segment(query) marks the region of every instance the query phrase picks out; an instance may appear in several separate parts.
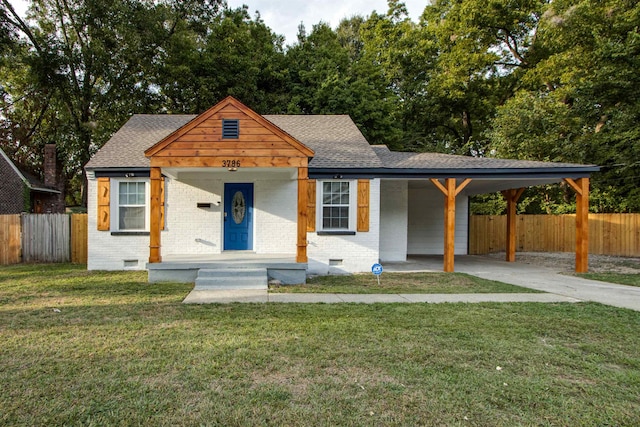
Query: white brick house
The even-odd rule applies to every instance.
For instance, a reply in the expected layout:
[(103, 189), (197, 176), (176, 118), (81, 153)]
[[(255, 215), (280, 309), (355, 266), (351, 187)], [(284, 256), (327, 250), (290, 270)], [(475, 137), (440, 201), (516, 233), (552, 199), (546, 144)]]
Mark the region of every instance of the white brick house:
[(453, 254), (467, 254), (468, 199), (470, 195), (563, 181), (583, 183), (597, 167), (593, 166), (465, 157), (430, 153), (403, 153), (389, 151), (386, 146), (370, 145), (348, 116), (259, 115), (230, 96), (201, 115), (134, 115), (87, 164), (89, 233), (88, 268), (110, 270), (155, 268), (171, 260), (206, 259), (224, 255), (229, 259), (250, 254), (266, 257), (289, 257), (310, 273), (319, 274), (369, 271), (374, 262), (405, 261), (409, 255), (445, 254), (445, 271), (453, 270)]

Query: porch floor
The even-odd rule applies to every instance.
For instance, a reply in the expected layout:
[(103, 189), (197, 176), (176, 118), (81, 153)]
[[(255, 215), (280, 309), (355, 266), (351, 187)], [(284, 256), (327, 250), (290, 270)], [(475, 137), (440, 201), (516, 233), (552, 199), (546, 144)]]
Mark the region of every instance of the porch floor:
[(226, 251), (218, 254), (185, 254), (163, 255), (161, 264), (181, 263), (192, 264), (206, 263), (207, 264), (212, 263), (214, 264), (223, 263), (230, 265), (252, 263), (271, 264), (280, 263), (296, 263), (296, 254), (257, 254), (253, 252), (243, 251)]

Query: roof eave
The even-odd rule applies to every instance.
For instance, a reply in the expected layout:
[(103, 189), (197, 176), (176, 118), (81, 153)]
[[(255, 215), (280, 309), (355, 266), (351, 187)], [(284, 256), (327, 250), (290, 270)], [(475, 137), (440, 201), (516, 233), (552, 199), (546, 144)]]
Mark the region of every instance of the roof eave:
[(86, 172), (92, 174), (96, 177), (108, 177), (112, 178), (121, 177), (150, 177), (150, 167), (85, 167)]
[(585, 166), (565, 167), (529, 168), (430, 168), (316, 168), (309, 167), (309, 178), (365, 178), (484, 178), (560, 178), (578, 178), (585, 177), (600, 170), (599, 166), (591, 165)]
[(58, 190), (33, 185), (17, 167), (13, 162), (6, 154), (1, 148), (0, 150), (0, 154), (10, 166), (18, 177), (19, 177), (29, 190), (33, 191), (50, 193), (57, 194), (62, 193)]
[(31, 186), (29, 182), (23, 174), (17, 167), (4, 151), (0, 148), (0, 154), (10, 166), (16, 175), (30, 188), (31, 188)]

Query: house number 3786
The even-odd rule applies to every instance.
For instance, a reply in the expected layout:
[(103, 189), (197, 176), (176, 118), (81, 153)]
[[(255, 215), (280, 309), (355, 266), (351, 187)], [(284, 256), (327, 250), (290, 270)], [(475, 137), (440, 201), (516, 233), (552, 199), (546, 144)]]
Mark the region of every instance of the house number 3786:
[(237, 168), (241, 166), (241, 164), (240, 160), (234, 160), (223, 160), (222, 163), (222, 167), (233, 168)]

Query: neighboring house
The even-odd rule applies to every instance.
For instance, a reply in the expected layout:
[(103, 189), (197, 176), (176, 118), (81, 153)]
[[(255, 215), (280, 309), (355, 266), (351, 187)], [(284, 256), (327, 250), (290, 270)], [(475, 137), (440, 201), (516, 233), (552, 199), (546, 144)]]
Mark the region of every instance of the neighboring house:
[[(88, 178), (89, 269), (159, 268), (162, 264), (178, 260), (234, 259), (253, 254), (266, 257), (286, 255), (306, 267), (309, 274), (364, 272), (380, 261), (404, 261), (411, 254), (445, 254), (445, 271), (453, 271), (453, 255), (468, 253), (468, 197), (472, 195), (504, 190), (515, 219), (515, 203), (524, 187), (566, 181), (580, 194), (578, 230), (585, 230), (584, 200), (588, 203), (589, 174), (599, 169), (595, 166), (468, 157), (431, 153), (391, 152), (386, 146), (370, 145), (347, 115), (259, 115), (230, 96), (201, 115), (134, 115), (96, 154), (86, 166)], [(583, 244), (578, 257), (586, 257)]]
[(65, 213), (64, 194), (64, 188), (61, 178), (61, 169), (57, 161), (55, 144), (47, 144), (45, 148), (45, 155), (43, 168), (44, 172), (44, 182), (31, 174), (19, 169), (6, 154), (3, 150), (0, 149), (0, 214), (17, 214), (25, 212), (40, 213)]

